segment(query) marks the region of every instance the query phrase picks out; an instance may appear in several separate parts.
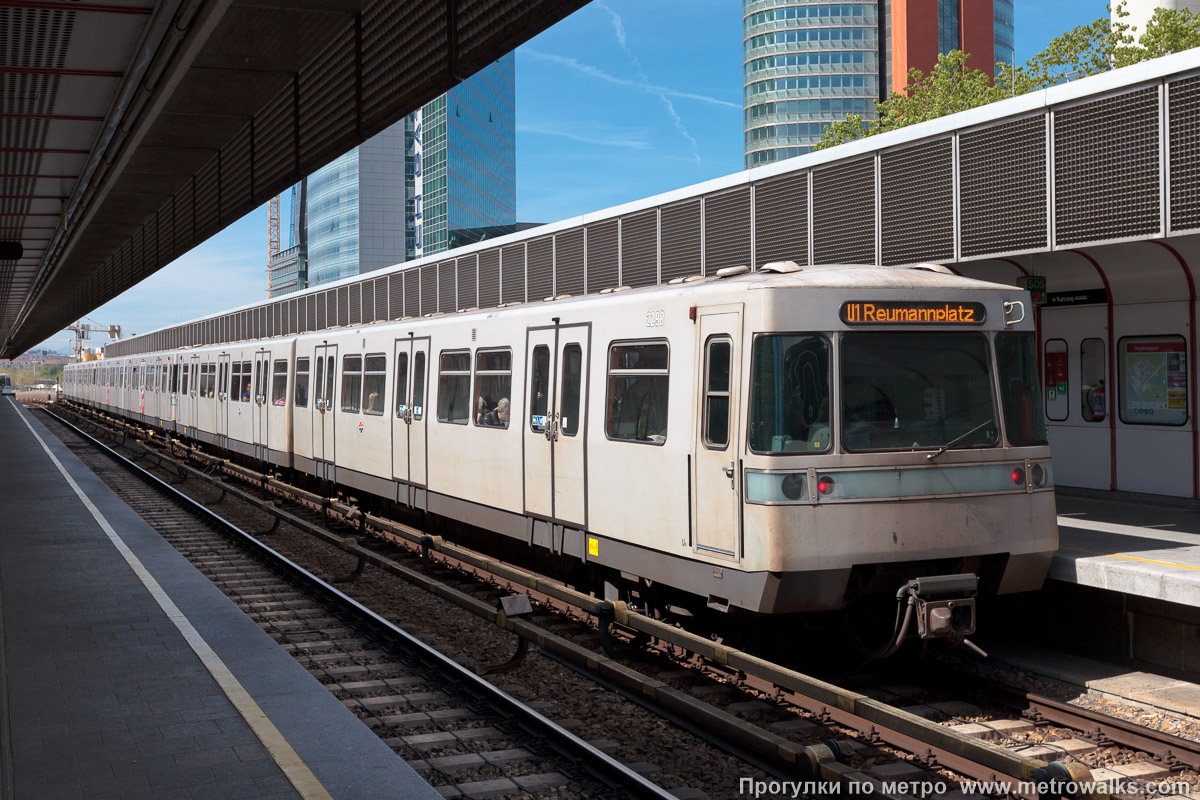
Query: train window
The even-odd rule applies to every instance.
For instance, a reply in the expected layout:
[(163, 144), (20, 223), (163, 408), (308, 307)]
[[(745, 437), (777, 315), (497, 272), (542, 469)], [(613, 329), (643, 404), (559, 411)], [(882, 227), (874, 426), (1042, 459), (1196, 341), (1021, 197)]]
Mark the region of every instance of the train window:
[(669, 350), (665, 343), (615, 343), (609, 347), (606, 432), (611, 439), (657, 444), (665, 444), (668, 428)]
[(316, 360), (315, 389), (315, 407), (319, 410), (325, 409), (324, 379), (324, 359), (317, 355)]
[(255, 403), (260, 404), (265, 403), (267, 376), (267, 359), (257, 359), (255, 363)]
[(184, 396), (188, 395), (189, 385), (189, 370), (187, 365), (183, 365), (182, 386), (181, 391)]
[(438, 421), (467, 424), (470, 414), (470, 381), (471, 369), (469, 352), (441, 353), (438, 394)]
[(421, 419), (423, 415), (423, 408), (426, 374), (426, 353), (419, 352), (414, 355), (413, 374), (413, 394), (412, 398), (414, 419)]
[(1182, 336), (1165, 336), (1123, 337), (1118, 343), (1118, 360), (1119, 414), (1121, 421), (1127, 424), (1171, 425), (1185, 425), (1188, 419), (1188, 383), (1186, 346)]
[(343, 356), (341, 391), (341, 408), (342, 412), (358, 413), (360, 409), (362, 389), (362, 356), (350, 356)]
[(753, 343), (748, 437), (751, 450), (758, 453), (811, 453), (828, 452), (832, 445), (830, 414), (830, 342), (825, 336), (789, 334), (757, 336)]
[(1062, 339), (1049, 339), (1044, 344), (1044, 360), (1046, 416), (1052, 421), (1064, 421), (1069, 417), (1068, 380), (1068, 350), (1066, 341)]
[(396, 378), (395, 394), (396, 402), (396, 416), (401, 417), (405, 416), (407, 409), (407, 392), (408, 370), (409, 360), (408, 353), (398, 353), (397, 357)]
[(199, 381), (198, 386), (199, 396), (207, 399), (211, 377), (209, 370), (209, 364), (205, 363), (200, 365), (199, 370)]
[(706, 350), (706, 372), (704, 402), (704, 441), (707, 449), (722, 450), (728, 448), (730, 424), (731, 355), (732, 345), (728, 338), (718, 338), (709, 340)]
[(306, 357), (296, 359), (296, 371), (295, 384), (294, 403), (297, 408), (307, 408), (308, 404), (308, 397), (310, 374), (310, 359)]
[(1043, 445), (1047, 443), (1045, 423), (1040, 401), (1040, 392), (1038, 384), (1036, 339), (1034, 333), (998, 333), (995, 344), (1002, 402), (1007, 439), (1012, 446)]
[(530, 398), (530, 426), (532, 431), (543, 431), (546, 426), (546, 416), (549, 404), (549, 377), (550, 363), (549, 348), (543, 344), (535, 347), (532, 360)]
[(582, 375), (582, 350), (579, 344), (569, 344), (564, 348), (563, 355), (561, 390), (561, 428), (563, 435), (573, 436), (578, 433), (580, 426), (580, 410)]
[(841, 340), (842, 388), (842, 440), (848, 451), (888, 451), (938, 448), (948, 444), (956, 448), (991, 447), (998, 445), (999, 431), (994, 404), (988, 342), (984, 336), (971, 333), (910, 333), (843, 333)]
[(161, 381), (160, 385), (161, 391), (165, 392), (168, 390), (169, 382), (169, 366), (164, 363), (161, 367)]
[(231, 374), (229, 386), (229, 395), (232, 401), (237, 401), (240, 399), (240, 393), (242, 374), (242, 362), (234, 361), (231, 366)]
[(194, 361), (191, 365), (191, 376), (192, 396), (196, 396), (199, 384), (198, 377), (198, 363)]
[(386, 358), (383, 354), (366, 355), (363, 385), (363, 396), (365, 400), (363, 414), (380, 416), (384, 413), (386, 386)]
[(1106, 352), (1104, 341), (1099, 338), (1089, 338), (1082, 341), (1080, 347), (1081, 403), (1081, 413), (1084, 420), (1090, 422), (1104, 422), (1107, 416), (1106, 377), (1105, 360)]
[(252, 366), (250, 360), (241, 362), (242, 371), (240, 392), (239, 397), (242, 402), (250, 402), (252, 398), (251, 394), (252, 376)]
[(507, 428), (510, 422), (512, 350), (479, 350), (476, 354), (475, 396), (476, 398), (475, 423), (480, 426), (496, 428)]
[(271, 393), (271, 405), (280, 406), (286, 405), (286, 396), (288, 365), (287, 359), (278, 359), (273, 362)]

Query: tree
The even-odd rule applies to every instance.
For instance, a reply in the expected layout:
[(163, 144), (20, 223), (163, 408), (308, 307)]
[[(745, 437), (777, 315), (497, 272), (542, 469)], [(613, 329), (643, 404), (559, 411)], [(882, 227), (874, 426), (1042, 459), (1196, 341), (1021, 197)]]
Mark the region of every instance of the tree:
[(939, 55), (938, 61), (929, 76), (914, 68), (908, 72), (908, 84), (902, 92), (892, 92), (886, 101), (876, 103), (877, 119), (865, 124), (860, 115), (850, 115), (826, 128), (814, 149), (824, 149), (838, 144), (961, 111), (1079, 78), (1200, 46), (1200, 16), (1188, 10), (1156, 9), (1141, 36), (1135, 40), (1131, 26), (1122, 19), (1129, 16), (1122, 1), (1116, 8), (1116, 21), (1107, 16), (1070, 30), (1050, 41), (1046, 48), (1019, 66), (1000, 64), (994, 81), (984, 72), (966, 65), (971, 56), (958, 51)]

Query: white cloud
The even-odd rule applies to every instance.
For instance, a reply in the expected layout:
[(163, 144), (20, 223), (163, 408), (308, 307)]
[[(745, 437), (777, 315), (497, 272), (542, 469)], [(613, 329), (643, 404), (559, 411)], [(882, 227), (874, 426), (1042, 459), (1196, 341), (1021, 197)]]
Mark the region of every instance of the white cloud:
[(581, 62), (574, 58), (539, 51), (526, 47), (518, 49), (518, 55), (566, 67), (599, 80), (656, 95), (665, 95), (678, 98), (694, 100), (742, 111), (742, 105), (705, 95), (678, 91), (670, 88), (651, 84), (647, 82), (619, 78), (595, 67)]

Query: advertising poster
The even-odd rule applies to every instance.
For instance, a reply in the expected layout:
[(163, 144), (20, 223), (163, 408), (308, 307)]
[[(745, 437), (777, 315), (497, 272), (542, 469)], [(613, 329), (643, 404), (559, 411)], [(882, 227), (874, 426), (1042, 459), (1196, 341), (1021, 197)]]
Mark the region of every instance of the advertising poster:
[(1121, 340), (1122, 396), (1121, 419), (1127, 423), (1182, 425), (1187, 421), (1187, 369), (1185, 344), (1181, 337), (1139, 337)]

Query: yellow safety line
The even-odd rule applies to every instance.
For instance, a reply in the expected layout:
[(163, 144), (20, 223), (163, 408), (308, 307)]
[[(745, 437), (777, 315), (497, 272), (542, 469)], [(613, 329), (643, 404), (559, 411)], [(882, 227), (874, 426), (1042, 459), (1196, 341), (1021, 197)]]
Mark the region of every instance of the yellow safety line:
[[(78, 485), (22, 413), (18, 410), (17, 415), (25, 424), (84, 505), (168, 617), (180, 632), (212, 676), (300, 795), (307, 800), (332, 800), (331, 796), (276, 727), (149, 572)], [(10, 396), (9, 401), (16, 409), (17, 405)]]
[(1185, 565), (1121, 554), (1109, 553), (1081, 548), (1064, 546), (1060, 545), (1059, 549), (1090, 554), (1092, 555), (1113, 557), (1160, 565), (1170, 566), (1180, 568), (1200, 571), (1200, 567), (1196, 566)]

